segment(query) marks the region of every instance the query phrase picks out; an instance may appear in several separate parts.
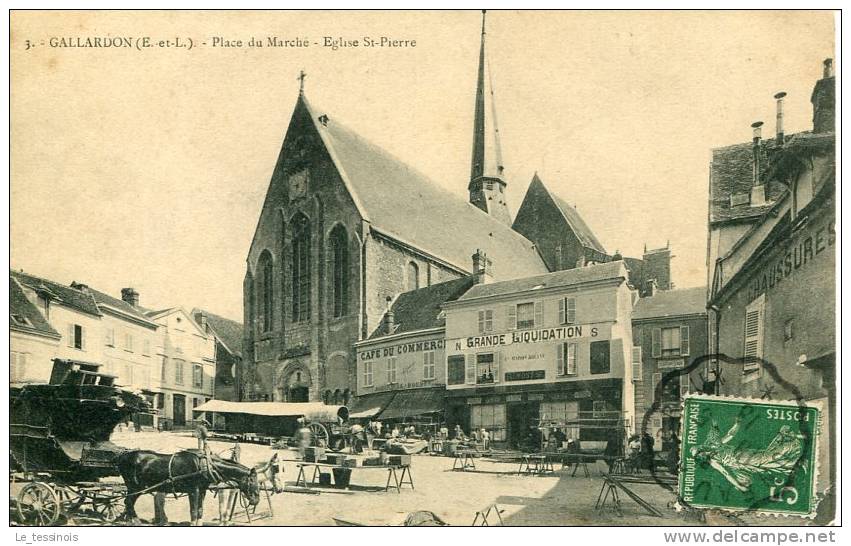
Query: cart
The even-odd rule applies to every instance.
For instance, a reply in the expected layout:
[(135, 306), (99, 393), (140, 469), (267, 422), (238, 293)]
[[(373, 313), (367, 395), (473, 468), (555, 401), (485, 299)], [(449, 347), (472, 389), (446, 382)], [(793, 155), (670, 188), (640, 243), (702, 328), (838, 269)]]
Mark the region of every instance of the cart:
[(114, 376), (98, 372), (99, 364), (69, 360), (55, 359), (50, 384), (29, 384), (10, 387), (10, 492), (18, 490), (14, 500), (14, 513), (21, 524), (35, 526), (57, 525), (62, 518), (80, 520), (90, 519), (111, 524), (123, 514), (126, 489), (119, 476), (116, 461), (124, 449), (108, 441), (116, 424), (130, 420), (134, 414), (149, 411), (151, 406), (138, 394), (114, 385)]

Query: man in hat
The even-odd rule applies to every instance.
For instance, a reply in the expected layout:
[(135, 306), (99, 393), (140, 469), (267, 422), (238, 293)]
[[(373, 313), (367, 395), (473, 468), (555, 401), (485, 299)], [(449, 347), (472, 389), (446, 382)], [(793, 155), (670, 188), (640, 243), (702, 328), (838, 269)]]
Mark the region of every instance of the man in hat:
[(197, 423), (196, 430), (196, 435), (198, 442), (198, 450), (205, 452), (208, 450), (207, 443), (209, 422), (202, 420)]

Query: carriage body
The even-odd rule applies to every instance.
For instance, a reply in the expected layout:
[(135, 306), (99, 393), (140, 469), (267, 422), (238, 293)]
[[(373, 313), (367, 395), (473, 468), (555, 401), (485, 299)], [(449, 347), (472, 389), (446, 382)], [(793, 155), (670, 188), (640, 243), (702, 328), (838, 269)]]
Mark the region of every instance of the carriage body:
[[(129, 420), (134, 413), (147, 411), (151, 408), (142, 396), (114, 385), (114, 376), (98, 373), (99, 364), (55, 359), (50, 384), (24, 384), (10, 387), (10, 470), (17, 482), (27, 482), (18, 495), (18, 510), (25, 521), (28, 514), (36, 518), (28, 523), (52, 525), (56, 522), (62, 509), (78, 508), (87, 501), (111, 512), (113, 508), (111, 500), (119, 496), (120, 483), (114, 486), (98, 484), (102, 478), (118, 476), (117, 458), (125, 450), (109, 441), (113, 429), (120, 423)], [(34, 505), (51, 507), (36, 514), (23, 513)]]
[(246, 441), (272, 442), (281, 437), (295, 438), (302, 427), (306, 427), (311, 431), (311, 444), (338, 451), (344, 448), (349, 432), (348, 422), (349, 412), (347, 406), (318, 403), (257, 402), (236, 402), (220, 400), (212, 400), (193, 409), (196, 414), (217, 413), (226, 416), (226, 432), (230, 435)]

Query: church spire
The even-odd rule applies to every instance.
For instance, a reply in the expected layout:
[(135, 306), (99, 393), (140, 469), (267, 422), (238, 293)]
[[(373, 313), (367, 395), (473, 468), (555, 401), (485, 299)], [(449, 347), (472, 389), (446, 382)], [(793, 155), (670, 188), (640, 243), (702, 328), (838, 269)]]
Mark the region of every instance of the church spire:
[(486, 11), (482, 10), (482, 27), (476, 96), (471, 175), (468, 187), (470, 203), (511, 226), (511, 220), (506, 201), (506, 186), (500, 144), (492, 81), (486, 51), (486, 30), (485, 23)]

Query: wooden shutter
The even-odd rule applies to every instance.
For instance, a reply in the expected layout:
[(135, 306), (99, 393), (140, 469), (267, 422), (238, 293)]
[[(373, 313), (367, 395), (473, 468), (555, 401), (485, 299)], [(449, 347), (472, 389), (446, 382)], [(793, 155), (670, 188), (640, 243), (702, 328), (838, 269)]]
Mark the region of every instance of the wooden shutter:
[(480, 310), (479, 312), (478, 310), (478, 332), (482, 334), (485, 330), (485, 312), (484, 310)]
[(657, 358), (661, 357), (661, 328), (652, 328), (652, 357)]
[(502, 352), (495, 352), (493, 356), (493, 372), (494, 380), (493, 378), (494, 383), (498, 383), (499, 381), (501, 366)]
[(567, 298), (560, 298), (559, 301), (558, 316), (558, 320), (559, 324), (566, 324), (566, 306)]
[(567, 375), (577, 375), (577, 353), (578, 345), (575, 343), (569, 343), (566, 348), (565, 363), (565, 371)]
[(640, 381), (643, 379), (642, 356), (642, 346), (633, 346), (632, 349), (632, 360), (633, 376), (632, 374), (633, 381)]
[(566, 322), (569, 324), (574, 324), (576, 321), (576, 298), (566, 298)]
[(653, 373), (652, 378), (650, 397), (649, 397), (652, 402), (656, 402), (656, 393), (657, 387), (661, 381), (662, 377), (662, 373), (658, 372), (657, 373)]
[(516, 305), (513, 304), (508, 306), (507, 311), (507, 315), (508, 329), (513, 330), (517, 328), (517, 312)]
[(84, 351), (86, 350), (86, 329), (84, 326), (80, 326), (80, 349)]
[(561, 343), (556, 346), (557, 358), (557, 375), (566, 375), (565, 358), (566, 347), (567, 343)]
[(72, 348), (76, 347), (75, 346), (75, 325), (73, 324), (69, 324), (68, 327), (68, 346)]
[(543, 317), (544, 308), (543, 301), (538, 301), (534, 303), (534, 327), (537, 328), (543, 327), (544, 322)]
[(465, 380), (466, 384), (476, 384), (476, 356), (472, 354), (466, 354), (465, 371)]
[(689, 326), (682, 326), (680, 329), (681, 353), (680, 351), (681, 356), (688, 356), (690, 351)]
[(761, 358), (763, 351), (762, 343), (763, 327), (762, 323), (763, 319), (763, 299), (761, 297), (747, 307), (745, 319), (744, 332), (744, 357), (752, 357)]

